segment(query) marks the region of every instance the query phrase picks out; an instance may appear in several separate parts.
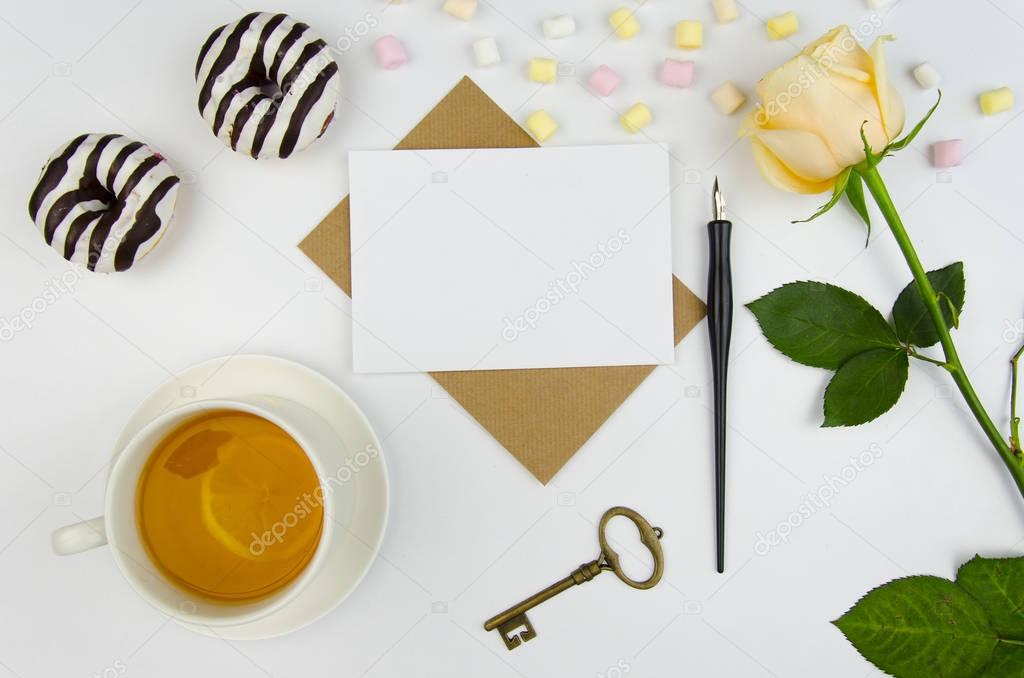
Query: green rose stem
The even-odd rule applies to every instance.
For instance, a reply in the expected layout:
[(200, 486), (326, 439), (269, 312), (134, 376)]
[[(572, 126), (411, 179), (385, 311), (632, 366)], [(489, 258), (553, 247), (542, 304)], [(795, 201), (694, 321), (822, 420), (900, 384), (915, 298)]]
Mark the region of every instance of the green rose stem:
[[(927, 310), (939, 336), (945, 359), (941, 366), (949, 372), (975, 418), (1011, 473), (1020, 492), (1024, 497), (1024, 465), (1017, 440), (1013, 437), (1013, 447), (1008, 443), (983, 406), (962, 364), (939, 304), (939, 298), (928, 278), (899, 214), (876, 167), (864, 164), (857, 168), (886, 220), (908, 264)], [(913, 357), (924, 358), (912, 351)], [(938, 363), (929, 358), (928, 362)]]
[(1012, 373), (1011, 384), (1010, 420), (1011, 430), (1011, 444), (1013, 452), (1020, 457), (1022, 451), (1020, 439), (1020, 418), (1017, 413), (1018, 374), (1019, 370), (1019, 362), (1024, 354), (1024, 346), (1023, 344), (1011, 360)]

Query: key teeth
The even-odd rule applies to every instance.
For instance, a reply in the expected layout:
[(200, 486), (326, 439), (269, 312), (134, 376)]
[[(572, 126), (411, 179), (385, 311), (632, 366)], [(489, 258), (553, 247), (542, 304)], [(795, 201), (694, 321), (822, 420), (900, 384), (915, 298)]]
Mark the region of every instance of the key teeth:
[[(499, 627), (499, 631), (505, 643), (508, 650), (513, 650), (537, 636), (536, 632), (533, 627), (531, 622), (525, 614), (520, 614)], [(519, 628), (524, 628), (519, 634), (509, 633)]]

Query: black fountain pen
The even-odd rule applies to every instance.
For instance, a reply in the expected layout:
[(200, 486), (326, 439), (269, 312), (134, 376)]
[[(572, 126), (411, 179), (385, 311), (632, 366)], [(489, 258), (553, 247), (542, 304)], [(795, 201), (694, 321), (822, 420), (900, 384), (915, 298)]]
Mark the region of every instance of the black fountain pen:
[(714, 220), (708, 223), (709, 245), (709, 277), (707, 298), (714, 398), (714, 422), (717, 572), (724, 573), (726, 470), (726, 431), (727, 375), (732, 326), (733, 308), (730, 251), (732, 223), (724, 219), (725, 203), (716, 176), (712, 197)]

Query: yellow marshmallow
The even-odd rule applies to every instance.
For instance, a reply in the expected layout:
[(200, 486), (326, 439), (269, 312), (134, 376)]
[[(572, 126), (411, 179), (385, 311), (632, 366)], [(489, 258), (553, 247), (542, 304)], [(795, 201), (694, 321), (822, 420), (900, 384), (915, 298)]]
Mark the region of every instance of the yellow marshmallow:
[(737, 19), (739, 15), (735, 0), (712, 0), (712, 4), (718, 23), (729, 23)]
[(677, 48), (684, 49), (696, 49), (702, 47), (703, 37), (703, 27), (702, 23), (698, 21), (685, 20), (677, 23), (675, 31), (675, 44)]
[(794, 12), (789, 12), (769, 19), (766, 26), (769, 37), (773, 40), (778, 40), (783, 39), (792, 35), (799, 31), (799, 20), (797, 16)]
[(557, 63), (555, 60), (546, 58), (532, 58), (529, 63), (529, 79), (536, 82), (549, 84), (555, 82), (557, 78)]
[(730, 115), (740, 108), (746, 102), (746, 96), (730, 81), (726, 81), (711, 94), (712, 101), (721, 112), (726, 115)]
[(471, 20), (477, 10), (478, 0), (446, 0), (443, 6), (443, 10), (450, 15), (461, 20), (466, 21)]
[(537, 110), (525, 119), (525, 125), (530, 134), (535, 137), (537, 141), (543, 142), (553, 135), (558, 128), (557, 124), (547, 111), (543, 110)]
[(638, 132), (652, 121), (652, 115), (650, 110), (642, 101), (635, 104), (621, 116), (620, 120), (625, 129), (631, 133)]
[(638, 33), (640, 28), (639, 23), (635, 17), (633, 11), (627, 8), (621, 8), (614, 11), (609, 17), (609, 22), (620, 39), (630, 39)]
[(1004, 87), (985, 92), (979, 96), (979, 102), (982, 112), (986, 115), (994, 115), (1012, 109), (1015, 104), (1015, 99), (1013, 91), (1008, 87)]

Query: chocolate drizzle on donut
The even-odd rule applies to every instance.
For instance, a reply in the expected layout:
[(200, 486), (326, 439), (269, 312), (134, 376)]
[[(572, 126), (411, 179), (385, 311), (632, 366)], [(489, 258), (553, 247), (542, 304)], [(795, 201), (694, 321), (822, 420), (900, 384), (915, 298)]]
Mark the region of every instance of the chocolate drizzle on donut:
[(80, 203), (94, 201), (104, 201), (110, 197), (109, 191), (97, 184), (91, 183), (84, 188), (78, 188), (63, 194), (53, 203), (45, 216), (43, 227), (44, 238), (47, 244), (51, 244), (57, 228), (64, 220), (73, 208)]
[(115, 271), (122, 271), (131, 267), (134, 263), (136, 254), (140, 246), (151, 238), (160, 230), (162, 223), (157, 213), (157, 207), (171, 189), (177, 185), (180, 180), (175, 175), (163, 179), (157, 187), (149, 196), (137, 214), (135, 224), (128, 232), (122, 240), (115, 253)]
[(278, 14), (268, 21), (261, 32), (257, 47), (253, 54), (244, 77), (237, 82), (233, 83), (221, 100), (217, 108), (213, 125), (214, 134), (219, 133), (228, 109), (237, 95), (249, 88), (258, 87), (266, 83), (265, 69), (262, 59), (262, 51), (269, 37), (287, 15)]
[[(114, 225), (120, 218), (126, 205), (126, 200), (118, 200), (113, 207), (101, 216), (92, 232), (89, 243), (88, 269), (94, 271), (103, 253), (103, 249)], [(131, 195), (140, 181), (162, 160), (155, 155), (151, 155), (141, 162), (131, 174), (120, 193), (126, 197)]]
[(126, 270), (152, 247), (169, 223), (179, 181), (164, 158), (139, 142), (127, 139), (118, 134), (86, 134), (76, 138), (55, 154), (43, 169), (40, 179), (29, 201), (29, 212), (42, 232), (44, 239), (67, 259), (98, 271)]
[(313, 105), (319, 100), (328, 81), (338, 70), (337, 64), (333, 61), (319, 73), (312, 86), (304, 92), (292, 114), (290, 122), (282, 141), (280, 154), (282, 158), (288, 157), (293, 151), (302, 127)]
[(251, 148), (251, 155), (255, 158), (259, 157), (266, 138), (271, 128), (276, 121), (277, 114), (279, 109), (276, 105), (271, 105), (269, 109), (260, 120), (255, 133)]
[(259, 13), (250, 13), (237, 23), (229, 34), (223, 47), (218, 53), (213, 65), (207, 74), (202, 88), (199, 94), (199, 108), (201, 113), (210, 100), (216, 79), (224, 73), (232, 64), (238, 53), (242, 37)]
[(306, 24), (298, 22), (284, 14), (250, 13), (234, 23), (217, 28), (203, 44), (196, 63), (197, 101), (199, 111), (210, 125), (215, 135), (231, 148), (256, 158), (269, 156), (283, 158), (307, 146), (322, 134), (332, 119), (340, 82), (340, 75), (326, 42), (314, 34)]
[(68, 162), (89, 135), (83, 134), (71, 141), (59, 155), (51, 160), (44, 169), (43, 174), (30, 199), (29, 206), (29, 213), (33, 220), (37, 218), (38, 211), (46, 195), (54, 189), (67, 172), (68, 168)]
[(276, 51), (274, 60), (268, 74), (269, 79), (277, 83), (280, 68), (285, 56), (301, 35), (310, 28), (307, 25), (301, 22), (294, 25), (284, 38)]
[(291, 92), (295, 83), (311, 60), (324, 48), (326, 47), (326, 43), (321, 38), (307, 44), (303, 49), (295, 63), (281, 81), (280, 86), (282, 92), (287, 93)]
[(104, 210), (86, 211), (74, 220), (69, 227), (65, 240), (63, 255), (65, 259), (71, 260), (74, 255), (78, 242), (81, 236), (90, 225), (104, 214)]
[(214, 30), (207, 39), (201, 48), (196, 64), (194, 77), (198, 78), (200, 67), (206, 55), (214, 42), (222, 33), (226, 26), (226, 25)]
[(136, 141), (125, 145), (114, 159), (109, 168), (106, 179), (106, 185), (112, 187), (120, 170), (130, 155), (143, 146), (141, 142)]
[(103, 151), (112, 140), (121, 136), (117, 134), (110, 134), (102, 137), (97, 141), (88, 155), (78, 188), (67, 192), (60, 196), (50, 208), (45, 218), (43, 230), (45, 242), (51, 245), (56, 230), (71, 209), (80, 202), (94, 201), (111, 202), (113, 195), (98, 181), (97, 168), (99, 159)]

